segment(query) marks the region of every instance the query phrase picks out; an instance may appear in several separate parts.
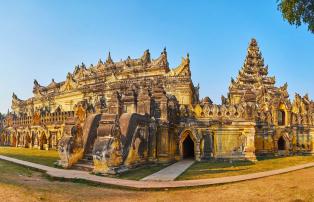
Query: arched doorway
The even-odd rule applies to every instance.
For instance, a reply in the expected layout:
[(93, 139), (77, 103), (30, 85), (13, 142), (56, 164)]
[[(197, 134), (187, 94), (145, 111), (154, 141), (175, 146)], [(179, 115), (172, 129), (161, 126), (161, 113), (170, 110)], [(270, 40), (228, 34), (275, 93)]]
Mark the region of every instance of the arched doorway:
[(20, 132), (17, 132), (16, 144), (17, 148), (20, 144), (21, 136)]
[(44, 150), (47, 149), (47, 139), (45, 134), (43, 133), (41, 137), (40, 145), (40, 149)]
[(183, 158), (193, 158), (193, 159), (195, 158), (194, 143), (194, 142), (190, 136), (191, 135), (187, 135), (187, 136), (184, 140), (182, 144), (183, 154)]
[(282, 135), (278, 140), (277, 144), (278, 148), (278, 150), (285, 150), (286, 148), (286, 143)]
[(16, 147), (17, 145), (16, 146), (17, 140), (15, 133), (13, 133), (12, 138), (11, 146)]
[(25, 148), (29, 148), (31, 143), (31, 139), (29, 134), (27, 131), (25, 139), (25, 145), (24, 143)]

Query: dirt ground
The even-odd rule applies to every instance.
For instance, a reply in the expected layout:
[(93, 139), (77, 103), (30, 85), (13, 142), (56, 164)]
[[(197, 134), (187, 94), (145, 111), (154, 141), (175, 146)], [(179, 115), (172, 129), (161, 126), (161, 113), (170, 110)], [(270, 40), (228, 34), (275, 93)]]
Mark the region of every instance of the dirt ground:
[(194, 201), (279, 201), (314, 201), (314, 168), (310, 168), (281, 175), (269, 177), (262, 179), (255, 180), (231, 184), (217, 186), (198, 188), (190, 188), (177, 190), (157, 191), (145, 191), (123, 190), (115, 188), (99, 187), (80, 183), (52, 181), (43, 176), (42, 173), (32, 171), (26, 172), (21, 169), (16, 172), (10, 172), (6, 171), (0, 175), (0, 201), (92, 201)]

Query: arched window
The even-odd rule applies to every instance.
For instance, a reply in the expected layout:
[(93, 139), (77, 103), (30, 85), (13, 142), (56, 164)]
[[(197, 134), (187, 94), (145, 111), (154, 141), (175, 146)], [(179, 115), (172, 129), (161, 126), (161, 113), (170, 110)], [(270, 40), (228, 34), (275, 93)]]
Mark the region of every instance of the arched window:
[(278, 110), (278, 125), (281, 126), (285, 125), (285, 112), (282, 110)]

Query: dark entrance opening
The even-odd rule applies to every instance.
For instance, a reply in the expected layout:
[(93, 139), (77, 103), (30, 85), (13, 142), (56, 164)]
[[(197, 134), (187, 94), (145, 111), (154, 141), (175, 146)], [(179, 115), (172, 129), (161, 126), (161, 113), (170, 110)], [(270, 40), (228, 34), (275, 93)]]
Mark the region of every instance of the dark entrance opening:
[(285, 141), (283, 137), (281, 136), (278, 140), (278, 144), (277, 142), (278, 146), (278, 150), (285, 150)]
[(47, 139), (45, 134), (42, 134), (40, 145), (40, 149), (42, 150), (46, 149), (44, 147), (47, 143)]
[(278, 113), (278, 125), (280, 126), (284, 126), (285, 124), (285, 112), (283, 110), (279, 110)]
[(194, 143), (190, 136), (191, 135), (188, 135), (183, 142), (183, 158), (194, 158)]

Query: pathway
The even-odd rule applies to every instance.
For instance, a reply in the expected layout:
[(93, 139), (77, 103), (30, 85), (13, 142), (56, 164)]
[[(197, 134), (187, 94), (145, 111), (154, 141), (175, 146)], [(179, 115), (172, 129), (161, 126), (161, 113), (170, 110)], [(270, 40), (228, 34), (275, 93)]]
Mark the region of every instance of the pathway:
[(157, 172), (142, 179), (140, 180), (145, 181), (173, 181), (194, 163), (194, 160), (190, 159), (185, 159), (187, 160), (182, 160), (175, 163)]
[(165, 182), (159, 181), (140, 181), (120, 179), (100, 176), (92, 175), (85, 171), (59, 169), (46, 166), (17, 159), (0, 155), (0, 159), (4, 160), (25, 166), (37, 169), (45, 172), (52, 177), (56, 178), (75, 179), (81, 179), (97, 183), (116, 186), (131, 188), (136, 189), (162, 189), (169, 188), (190, 187), (210, 185), (215, 185), (236, 182), (261, 178), (276, 175), (298, 170), (311, 167), (314, 167), (314, 162), (301, 165), (294, 166), (282, 169), (268, 171), (250, 174), (217, 178), (207, 179), (192, 180), (176, 181), (169, 181)]

